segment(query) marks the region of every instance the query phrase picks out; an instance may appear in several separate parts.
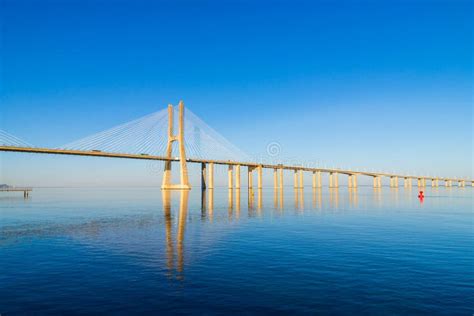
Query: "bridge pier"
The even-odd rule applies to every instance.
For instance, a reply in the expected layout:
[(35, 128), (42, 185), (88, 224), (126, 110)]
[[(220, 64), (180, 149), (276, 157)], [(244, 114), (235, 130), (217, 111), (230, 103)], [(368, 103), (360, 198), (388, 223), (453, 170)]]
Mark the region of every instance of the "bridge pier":
[(394, 188), (398, 188), (398, 177), (395, 176), (391, 176), (390, 179), (390, 187)]
[(348, 177), (348, 188), (352, 188), (353, 184), (352, 174), (349, 174)]
[(262, 189), (263, 184), (262, 179), (263, 181), (263, 169), (261, 165), (257, 167), (257, 183), (258, 187), (257, 187), (258, 189)]
[(417, 183), (419, 188), (422, 188), (424, 186), (423, 181), (423, 179), (422, 178), (418, 178), (418, 183)]
[(233, 165), (228, 165), (228, 189), (232, 190), (233, 188)]
[(201, 188), (202, 190), (206, 190), (207, 186), (207, 168), (206, 163), (201, 163)]
[(278, 175), (278, 170), (279, 169), (275, 168), (273, 170), (273, 177), (274, 187), (275, 191), (279, 186)]
[(322, 185), (321, 180), (321, 171), (313, 171), (313, 178), (312, 180), (313, 188), (321, 188)]
[(352, 176), (352, 186), (353, 188), (357, 188), (358, 187), (358, 183), (357, 176), (358, 175), (354, 174)]
[(238, 191), (241, 187), (241, 165), (236, 165), (235, 170), (235, 187)]
[(299, 188), (302, 188), (300, 189), (304, 188), (303, 170), (301, 168), (299, 171)]
[(294, 189), (297, 189), (298, 187), (298, 170), (296, 169), (294, 169)]
[(330, 173), (330, 186), (328, 187), (332, 188), (336, 188), (340, 187), (338, 185), (338, 174), (337, 172), (334, 172)]
[(283, 182), (283, 169), (284, 168), (280, 167), (279, 172), (279, 182), (280, 180), (279, 185), (280, 189), (283, 190), (284, 183)]
[(208, 186), (206, 186), (210, 189), (214, 189), (214, 163), (209, 163), (208, 178)]
[(249, 190), (253, 190), (253, 168), (255, 167), (248, 166), (248, 186)]
[(380, 188), (382, 187), (381, 176), (374, 176), (373, 181), (373, 187), (376, 188)]

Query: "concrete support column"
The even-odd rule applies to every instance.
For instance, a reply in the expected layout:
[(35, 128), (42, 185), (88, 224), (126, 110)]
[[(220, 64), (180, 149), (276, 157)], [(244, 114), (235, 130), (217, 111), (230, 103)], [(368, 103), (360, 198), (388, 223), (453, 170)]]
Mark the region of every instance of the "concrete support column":
[(404, 188), (407, 188), (408, 186), (408, 178), (404, 178)]
[(352, 186), (353, 188), (357, 188), (358, 186), (357, 175), (353, 174), (355, 175), (352, 175)]
[(214, 163), (209, 163), (208, 177), (208, 183), (207, 187), (210, 189), (213, 189), (214, 187)]
[(207, 172), (206, 163), (201, 163), (201, 186), (202, 190), (206, 190), (207, 186)]
[(248, 166), (248, 187), (251, 191), (253, 188), (253, 168), (255, 167)]
[(348, 188), (352, 188), (352, 183), (353, 179), (352, 181), (352, 175), (348, 175)]
[(338, 173), (334, 172), (333, 175), (333, 182), (334, 188), (338, 188)]
[(381, 188), (382, 186), (381, 176), (378, 176), (378, 188)]
[(333, 173), (329, 173), (329, 187), (332, 188), (334, 187), (333, 178)]
[(303, 188), (304, 186), (304, 182), (303, 175), (304, 177), (303, 171), (301, 168), (299, 171), (299, 188)]
[(274, 189), (277, 189), (279, 187), (278, 178), (278, 169), (274, 168), (276, 169), (273, 169), (273, 175)]
[(422, 181), (419, 177), (417, 180), (417, 185), (419, 188), (422, 187)]
[(263, 182), (262, 181), (263, 173), (263, 169), (261, 165), (259, 167), (258, 165), (257, 172), (257, 177), (258, 177), (257, 179), (258, 189), (262, 189)]
[(298, 170), (295, 169), (294, 172), (294, 188), (297, 189), (298, 187)]
[(398, 177), (395, 176), (394, 179), (394, 187), (397, 188), (399, 187), (399, 181)]
[(321, 171), (317, 171), (316, 174), (317, 179), (316, 184), (317, 182), (317, 187), (320, 188), (322, 187), (322, 178)]
[(374, 188), (378, 188), (378, 177), (374, 176), (373, 179), (373, 186)]
[(241, 187), (241, 167), (240, 165), (236, 165), (235, 170), (235, 187), (236, 189), (240, 189)]
[(314, 190), (317, 186), (316, 173), (317, 172), (313, 171), (312, 176), (312, 187)]
[(283, 182), (283, 168), (280, 168), (279, 171), (280, 176), (279, 177), (280, 182), (279, 185), (279, 186), (282, 191), (284, 183)]
[(228, 187), (229, 189), (233, 189), (233, 165), (229, 165), (228, 168)]

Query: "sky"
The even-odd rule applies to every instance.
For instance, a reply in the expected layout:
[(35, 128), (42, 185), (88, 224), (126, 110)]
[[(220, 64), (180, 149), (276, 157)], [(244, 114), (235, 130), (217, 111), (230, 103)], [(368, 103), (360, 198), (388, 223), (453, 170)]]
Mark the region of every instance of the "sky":
[[(0, 0), (0, 128), (39, 147), (56, 147), (165, 108), (168, 103), (176, 104), (181, 100), (198, 116), (232, 143), (253, 157), (266, 157), (269, 144), (277, 143), (281, 159), (317, 163), (321, 166), (473, 178), (473, 111), (473, 2), (460, 0), (314, 1), (104, 1)], [(161, 181), (161, 166), (139, 161), (10, 153), (0, 153), (0, 183), (39, 186), (158, 185)], [(193, 182), (198, 180), (198, 170), (192, 169)]]

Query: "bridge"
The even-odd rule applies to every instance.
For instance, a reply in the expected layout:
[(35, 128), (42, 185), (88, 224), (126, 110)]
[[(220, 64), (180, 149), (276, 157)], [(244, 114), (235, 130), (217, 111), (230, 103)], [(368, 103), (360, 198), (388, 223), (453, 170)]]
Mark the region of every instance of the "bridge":
[[(296, 190), (304, 187), (304, 173), (310, 173), (312, 177), (312, 187), (316, 189), (322, 187), (322, 174), (329, 174), (329, 187), (335, 189), (339, 188), (339, 175), (347, 176), (347, 187), (354, 189), (358, 187), (358, 178), (362, 176), (373, 178), (373, 188), (382, 188), (382, 177), (390, 178), (390, 187), (398, 188), (402, 178), (404, 187), (408, 188), (413, 186), (414, 180), (420, 189), (429, 184), (433, 187), (439, 187), (441, 181), (447, 187), (452, 187), (453, 183), (457, 183), (458, 187), (465, 187), (467, 181), (474, 187), (474, 180), (465, 178), (434, 177), (408, 174), (362, 171), (333, 168), (309, 167), (293, 165), (277, 164), (268, 164), (256, 162), (227, 159), (213, 159), (209, 157), (187, 157), (188, 150), (197, 156), (204, 151), (208, 156), (213, 153), (226, 153), (230, 156), (234, 154), (238, 156), (241, 152), (191, 113), (194, 120), (191, 124), (194, 128), (191, 132), (185, 130), (185, 109), (182, 100), (179, 104), (178, 119), (178, 133), (174, 135), (174, 109), (172, 105), (168, 106), (167, 112), (162, 111), (117, 127), (81, 140), (63, 148), (47, 148), (35, 147), (5, 132), (0, 133), (0, 151), (30, 153), (132, 159), (161, 161), (165, 162), (162, 186), (162, 190), (191, 190), (187, 165), (191, 163), (201, 165), (201, 189), (214, 189), (214, 165), (227, 165), (228, 189), (241, 189), (241, 169), (246, 168), (248, 176), (248, 189), (254, 189), (254, 173), (257, 177), (256, 188), (263, 189), (263, 169), (273, 169), (273, 188), (278, 189), (283, 189), (284, 183), (284, 172), (293, 172), (293, 185)], [(171, 183), (172, 163), (178, 163), (180, 167), (180, 180), (178, 184)], [(135, 153), (120, 152), (119, 149), (131, 142), (136, 148)], [(157, 126), (160, 128), (167, 127), (167, 140), (158, 138)], [(160, 146), (165, 149), (163, 155), (153, 154)], [(176, 141), (178, 145), (178, 155), (174, 154), (173, 145)], [(108, 150), (99, 150), (100, 145)], [(138, 147), (136, 139), (141, 139)], [(153, 153), (148, 149), (155, 148)], [(167, 119), (167, 124), (162, 123)]]

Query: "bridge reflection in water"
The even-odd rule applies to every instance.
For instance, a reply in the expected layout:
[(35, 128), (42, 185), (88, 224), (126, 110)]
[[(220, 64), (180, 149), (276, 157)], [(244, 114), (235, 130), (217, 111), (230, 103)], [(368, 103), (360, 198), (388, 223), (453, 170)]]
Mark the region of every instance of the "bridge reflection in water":
[[(176, 239), (176, 245), (173, 239), (173, 222), (171, 202), (171, 190), (162, 190), (163, 208), (165, 220), (166, 242), (166, 247), (167, 267), (169, 271), (169, 275), (172, 276), (176, 264), (177, 279), (183, 279), (184, 259), (184, 240), (187, 216), (188, 212), (189, 191), (185, 190), (179, 191), (180, 197), (179, 203), (178, 224)], [(175, 254), (175, 247), (176, 249), (176, 257)]]
[[(245, 189), (247, 196), (247, 205), (242, 205), (242, 189), (220, 189), (207, 189), (201, 191), (200, 202), (200, 220), (206, 222), (213, 223), (216, 216), (221, 221), (224, 217), (228, 221), (239, 220), (241, 216), (241, 211), (247, 209), (249, 218), (263, 216), (269, 212), (273, 214), (282, 214), (286, 211), (301, 213), (305, 211), (333, 211), (361, 209), (369, 208), (382, 209), (386, 207), (385, 202), (394, 205), (412, 202), (412, 196), (415, 190), (405, 188), (400, 193), (398, 188), (394, 188), (383, 196), (381, 188), (369, 188), (360, 196), (358, 188), (347, 188), (347, 190), (340, 190), (336, 188), (330, 188), (326, 190), (319, 188), (286, 188), (286, 198), (294, 196), (285, 206), (285, 191), (282, 187), (271, 190), (253, 189)], [(163, 215), (165, 220), (166, 246), (166, 265), (170, 276), (180, 280), (184, 279), (185, 259), (185, 234), (188, 217), (188, 208), (190, 196), (190, 190), (175, 191), (171, 190), (162, 190)], [(173, 197), (179, 197), (179, 203), (173, 204)], [(217, 204), (215, 200), (216, 193), (218, 199)], [(306, 196), (308, 203), (304, 204)], [(403, 195), (402, 202), (399, 195)]]

